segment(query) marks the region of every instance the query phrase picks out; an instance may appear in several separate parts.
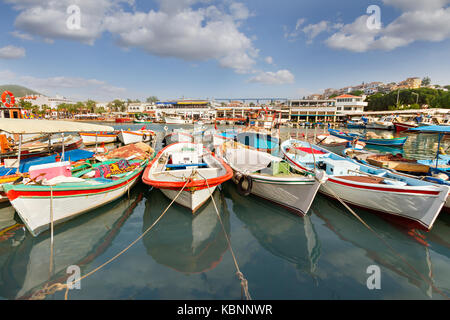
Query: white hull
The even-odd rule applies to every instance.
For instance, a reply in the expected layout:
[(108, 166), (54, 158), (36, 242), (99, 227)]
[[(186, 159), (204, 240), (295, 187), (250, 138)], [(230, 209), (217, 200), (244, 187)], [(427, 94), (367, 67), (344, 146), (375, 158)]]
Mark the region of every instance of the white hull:
[(122, 129), (118, 136), (119, 140), (124, 144), (126, 145), (131, 144), (142, 142), (147, 142), (151, 140), (151, 134), (149, 133), (138, 131), (124, 131)]
[[(213, 194), (216, 188), (216, 187), (209, 188), (193, 191), (194, 192), (188, 191), (183, 191), (174, 202), (178, 203), (178, 204), (189, 209), (194, 213), (204, 204), (210, 199), (210, 194)], [(171, 200), (173, 200), (179, 192), (179, 190), (161, 189), (164, 195)]]
[(108, 143), (112, 143), (116, 141), (117, 140), (117, 136), (98, 136), (84, 135), (81, 133), (80, 132), (80, 137), (82, 138), (84, 145), (88, 146), (89, 145), (95, 145), (97, 139), (97, 144), (99, 144), (99, 145), (103, 143), (107, 144)]
[[(441, 192), (437, 195), (410, 193), (407, 192), (401, 193), (389, 190), (388, 186), (384, 187), (387, 191), (368, 189), (361, 187), (352, 187), (333, 182), (340, 181), (345, 183), (349, 182), (338, 177), (330, 177), (325, 184), (330, 189), (346, 202), (365, 208), (394, 215), (405, 218), (411, 219), (418, 222), (427, 228), (431, 227), (438, 215), (435, 213), (440, 211), (446, 199), (447, 195), (445, 192)], [(334, 197), (323, 185), (320, 189), (321, 192), (329, 196)], [(434, 189), (432, 186), (431, 188), (423, 187), (423, 191)]]
[(164, 120), (165, 118), (165, 123), (168, 124), (184, 124), (189, 123), (186, 120), (179, 118), (165, 117)]
[(319, 189), (320, 184), (317, 180), (309, 181), (295, 182), (296, 179), (292, 179), (294, 182), (288, 182), (286, 178), (284, 182), (276, 182), (276, 179), (271, 179), (265, 178), (264, 180), (259, 178), (255, 175), (251, 175), (253, 183), (251, 193), (255, 195), (302, 214), (306, 214), (308, 211)]
[[(59, 197), (54, 197), (52, 205), (53, 207), (53, 223), (56, 225), (73, 218), (83, 213), (102, 206), (122, 196), (136, 183), (140, 176), (138, 173), (133, 180), (118, 188), (107, 192), (95, 194), (90, 194), (79, 197), (75, 196)], [(34, 236), (50, 228), (50, 197), (19, 197), (10, 202), (11, 203), (30, 232)]]

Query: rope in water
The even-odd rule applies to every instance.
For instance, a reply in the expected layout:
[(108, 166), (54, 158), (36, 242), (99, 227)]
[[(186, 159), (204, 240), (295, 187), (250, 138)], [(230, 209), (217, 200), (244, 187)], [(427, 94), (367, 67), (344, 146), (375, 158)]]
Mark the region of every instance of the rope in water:
[(219, 212), (217, 207), (213, 196), (209, 186), (208, 179), (205, 177), (199, 172), (198, 173), (205, 181), (207, 185), (211, 200), (212, 200), (215, 210), (219, 220), (230, 250), (236, 270), (236, 274), (241, 282), (241, 296), (245, 296), (246, 300), (252, 300), (251, 296), (248, 289), (248, 281), (244, 276), (239, 267), (236, 257), (232, 248), (230, 240), (224, 226)]
[(56, 283), (49, 286), (46, 284), (43, 289), (38, 291), (32, 295), (31, 300), (43, 300), (46, 296), (51, 295), (66, 288), (65, 295), (65, 300), (69, 299), (68, 298), (68, 293), (69, 289), (73, 287), (73, 285), (88, 277), (101, 269), (115, 260), (133, 246), (140, 240), (150, 231), (152, 230), (155, 225), (159, 222), (168, 210), (173, 204), (185, 188), (189, 182), (192, 182), (190, 177), (186, 179), (186, 182), (182, 188), (171, 202), (162, 213), (149, 228), (146, 229), (137, 239), (132, 242), (125, 248), (113, 257), (108, 260), (99, 266), (88, 273), (77, 279), (69, 283), (64, 284), (60, 283)]
[[(450, 299), (446, 294), (436, 287), (432, 281), (430, 281), (418, 271), (409, 263), (383, 238), (365, 222), (362, 218), (343, 201), (342, 198), (337, 195), (331, 188), (326, 185), (326, 181), (321, 181), (314, 175), (315, 179), (329, 192), (358, 220), (369, 230), (378, 238), (392, 251), (394, 255), (401, 259), (406, 265), (424, 281), (430, 285), (435, 291), (449, 301)], [(310, 146), (313, 155), (314, 167), (316, 167), (316, 161), (311, 143), (308, 142)]]

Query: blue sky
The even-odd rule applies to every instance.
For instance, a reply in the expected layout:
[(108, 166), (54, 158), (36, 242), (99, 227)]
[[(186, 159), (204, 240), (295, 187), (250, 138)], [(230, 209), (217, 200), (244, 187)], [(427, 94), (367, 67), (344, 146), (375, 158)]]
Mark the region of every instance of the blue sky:
[[(77, 100), (90, 98), (100, 101), (122, 98), (143, 99), (153, 94), (163, 99), (184, 97), (195, 98), (298, 97), (322, 91), (326, 88), (338, 88), (370, 81), (397, 82), (413, 76), (430, 76), (433, 84), (448, 85), (450, 72), (449, 56), (450, 50), (450, 0), (352, 0), (342, 1), (320, 0), (289, 1), (257, 0), (240, 1), (228, 0), (156, 0), (152, 1), (126, 0), (52, 0), (46, 1), (20, 0), (0, 0), (0, 29), (0, 84), (12, 83), (24, 85), (49, 95), (61, 94)], [(370, 15), (366, 11), (370, 5), (378, 5), (381, 13), (381, 28), (369, 28), (366, 23)], [(66, 9), (75, 4), (80, 10), (80, 29), (68, 29), (66, 22), (70, 15)]]

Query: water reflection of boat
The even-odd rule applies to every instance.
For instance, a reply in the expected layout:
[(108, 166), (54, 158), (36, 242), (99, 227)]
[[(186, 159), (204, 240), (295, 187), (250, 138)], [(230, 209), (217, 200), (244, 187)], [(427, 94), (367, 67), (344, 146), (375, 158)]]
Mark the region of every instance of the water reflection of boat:
[(239, 195), (233, 185), (227, 184), (224, 189), (227, 195), (233, 199), (233, 211), (236, 215), (246, 226), (252, 234), (265, 249), (274, 255), (295, 264), (297, 268), (315, 277), (315, 275), (321, 250), (321, 245), (310, 216), (299, 217), (295, 216), (276, 206), (267, 203), (254, 201)]
[(130, 193), (131, 199), (123, 198), (97, 209), (95, 214), (83, 215), (78, 219), (65, 223), (55, 230), (54, 239), (54, 246), (53, 273), (49, 280), (50, 266), (50, 237), (48, 231), (35, 238), (27, 233), (22, 242), (14, 248), (11, 244), (3, 253), (6, 257), (0, 256), (0, 296), (9, 299), (26, 299), (30, 297), (47, 283), (65, 283), (68, 276), (66, 272), (68, 266), (73, 265), (79, 266), (83, 273), (83, 268), (88, 266), (92, 261), (107, 249), (122, 226), (133, 211), (136, 206), (142, 199), (142, 193), (134, 191)]
[[(393, 224), (387, 224), (384, 220), (365, 211), (361, 210), (357, 212), (363, 220), (383, 238), (387, 240), (397, 253), (395, 254), (378, 238), (342, 206), (338, 203), (330, 201), (323, 196), (319, 195), (310, 210), (325, 222), (325, 226), (335, 233), (340, 239), (350, 242), (355, 246), (364, 250), (367, 257), (373, 260), (374, 264), (381, 265), (402, 277), (431, 297), (432, 291), (430, 283), (433, 283), (432, 266), (428, 248), (423, 235), (420, 231), (404, 229)], [(409, 266), (398, 256), (399, 253), (406, 260)], [(423, 280), (417, 273), (418, 271), (427, 281)], [(343, 259), (351, 259), (351, 257), (343, 257)], [(414, 270), (410, 266), (413, 266)]]
[[(228, 247), (225, 235), (211, 200), (207, 205), (200, 209), (197, 215), (193, 215), (185, 210), (181, 206), (174, 204), (151, 232), (143, 238), (143, 242), (148, 254), (157, 262), (181, 272), (190, 274), (203, 272), (215, 268), (221, 260)], [(154, 190), (146, 204), (144, 219), (143, 230), (149, 228), (161, 214), (170, 202), (160, 191)], [(213, 196), (228, 235), (230, 231), (229, 214), (225, 207), (225, 201), (222, 201), (220, 192), (216, 191)]]

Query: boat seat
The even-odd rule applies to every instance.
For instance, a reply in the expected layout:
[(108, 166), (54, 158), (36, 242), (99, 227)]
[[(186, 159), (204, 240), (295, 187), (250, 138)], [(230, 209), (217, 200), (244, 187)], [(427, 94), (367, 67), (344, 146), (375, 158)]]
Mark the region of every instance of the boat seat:
[(205, 163), (195, 163), (191, 164), (168, 164), (167, 163), (166, 168), (171, 169), (176, 169), (174, 170), (180, 169), (184, 169), (188, 167), (194, 167), (206, 168), (208, 165)]

